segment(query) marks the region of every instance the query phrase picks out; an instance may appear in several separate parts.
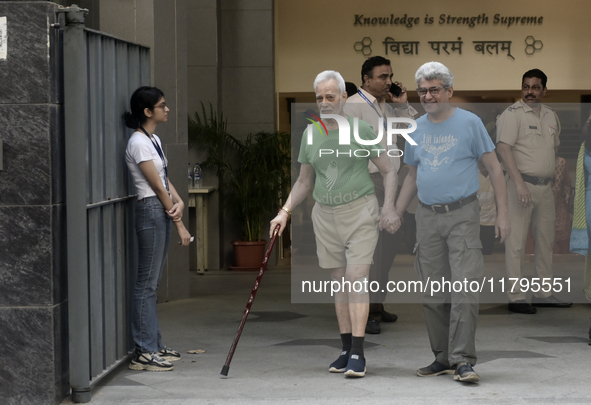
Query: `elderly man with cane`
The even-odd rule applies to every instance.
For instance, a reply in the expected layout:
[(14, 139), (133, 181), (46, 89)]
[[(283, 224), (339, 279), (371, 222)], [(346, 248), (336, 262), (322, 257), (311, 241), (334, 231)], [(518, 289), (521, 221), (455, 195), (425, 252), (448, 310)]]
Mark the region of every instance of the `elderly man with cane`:
[[(342, 353), (329, 367), (329, 372), (344, 373), (348, 377), (365, 377), (366, 367), (363, 345), (369, 308), (367, 280), (374, 250), (377, 242), (379, 229), (386, 229), (393, 233), (400, 227), (400, 219), (393, 208), (397, 184), (395, 172), (382, 146), (368, 143), (375, 140), (376, 136), (370, 125), (360, 119), (357, 124), (360, 141), (354, 138), (354, 119), (345, 115), (343, 108), (347, 95), (343, 78), (337, 71), (324, 71), (317, 76), (314, 82), (317, 103), (321, 116), (329, 114), (336, 118), (322, 120), (328, 133), (321, 133), (313, 124), (308, 131), (313, 131), (311, 138), (304, 133), (298, 159), (301, 164), (300, 173), (284, 206), (270, 223), (272, 231), (279, 223), (281, 233), (284, 229), (290, 213), (305, 197), (311, 189), (316, 202), (312, 212), (312, 217), (320, 267), (330, 269), (332, 278), (344, 286), (360, 282), (365, 288), (355, 290), (343, 288), (335, 296), (335, 307), (342, 343)], [(378, 204), (368, 169), (368, 158), (377, 166), (384, 180), (385, 201), (381, 214), (378, 213)], [(350, 144), (339, 145), (339, 125), (344, 124), (350, 127)]]

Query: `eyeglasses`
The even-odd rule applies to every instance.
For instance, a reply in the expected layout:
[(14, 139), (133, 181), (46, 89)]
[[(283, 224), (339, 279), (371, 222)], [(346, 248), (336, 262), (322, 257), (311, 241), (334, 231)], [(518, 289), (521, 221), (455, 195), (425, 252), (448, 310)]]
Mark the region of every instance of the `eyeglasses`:
[(167, 108), (167, 107), (166, 103), (162, 103), (162, 104), (154, 106), (154, 108), (159, 108), (163, 109), (163, 110)]
[(441, 86), (434, 86), (436, 87), (426, 88), (417, 88), (416, 90), (420, 97), (426, 96), (428, 92), (429, 93), (433, 96), (438, 96), (440, 92), (445, 87)]

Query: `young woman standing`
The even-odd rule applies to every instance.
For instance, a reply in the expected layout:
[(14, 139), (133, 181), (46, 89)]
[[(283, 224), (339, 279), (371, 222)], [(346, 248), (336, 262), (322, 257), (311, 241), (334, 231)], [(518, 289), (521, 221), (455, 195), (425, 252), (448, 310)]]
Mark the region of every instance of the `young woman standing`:
[(167, 175), (167, 160), (163, 152), (160, 139), (154, 133), (158, 124), (166, 122), (169, 110), (166, 105), (163, 92), (155, 87), (140, 87), (133, 94), (130, 101), (131, 110), (124, 113), (123, 118), (126, 126), (135, 130), (128, 142), (126, 150), (126, 162), (137, 190), (138, 198), (135, 207), (135, 228), (138, 240), (138, 268), (133, 297), (132, 312), (132, 333), (135, 344), (135, 352), (129, 368), (133, 370), (168, 371), (173, 369), (171, 362), (182, 358), (179, 353), (165, 346), (162, 342), (157, 316), (157, 298), (156, 293), (167, 257), (171, 232), (171, 223), (176, 226), (182, 246), (188, 246), (191, 237), (181, 220), (184, 204)]

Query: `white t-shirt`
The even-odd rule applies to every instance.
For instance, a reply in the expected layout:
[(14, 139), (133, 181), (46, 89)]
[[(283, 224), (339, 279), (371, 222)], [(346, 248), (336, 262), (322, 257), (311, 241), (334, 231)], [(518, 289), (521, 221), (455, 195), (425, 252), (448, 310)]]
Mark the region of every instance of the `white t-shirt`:
[[(164, 186), (166, 185), (164, 168), (167, 163), (166, 156), (164, 165), (151, 139), (142, 132), (135, 131), (129, 139), (127, 146), (125, 159), (128, 167), (131, 174), (140, 200), (144, 198), (157, 195), (156, 194), (139, 168), (138, 164), (142, 162), (152, 160)], [(153, 135), (154, 139), (162, 149), (161, 141), (157, 135)]]

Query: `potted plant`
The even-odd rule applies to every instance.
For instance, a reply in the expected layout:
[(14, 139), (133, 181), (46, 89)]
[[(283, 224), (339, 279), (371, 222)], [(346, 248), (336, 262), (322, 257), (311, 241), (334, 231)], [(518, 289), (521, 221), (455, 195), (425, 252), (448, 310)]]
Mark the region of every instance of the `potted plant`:
[[(202, 166), (216, 169), (220, 184), (220, 190), (222, 194), (224, 212), (230, 218), (240, 224), (244, 236), (242, 241), (234, 241), (235, 268), (259, 268), (264, 255), (265, 241), (261, 239), (265, 226), (274, 214), (279, 210), (282, 199), (287, 197), (290, 184), (290, 135), (282, 132), (262, 132), (252, 133), (240, 140), (226, 132), (226, 122), (221, 113), (216, 114), (210, 104), (209, 114), (203, 104), (201, 114), (195, 113), (194, 119), (189, 118), (189, 145), (205, 152), (206, 160)], [(252, 249), (257, 250), (254, 255), (248, 254), (245, 262), (241, 254)]]

